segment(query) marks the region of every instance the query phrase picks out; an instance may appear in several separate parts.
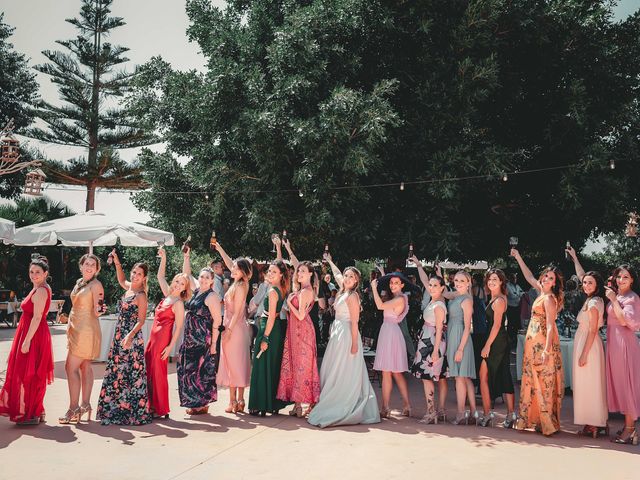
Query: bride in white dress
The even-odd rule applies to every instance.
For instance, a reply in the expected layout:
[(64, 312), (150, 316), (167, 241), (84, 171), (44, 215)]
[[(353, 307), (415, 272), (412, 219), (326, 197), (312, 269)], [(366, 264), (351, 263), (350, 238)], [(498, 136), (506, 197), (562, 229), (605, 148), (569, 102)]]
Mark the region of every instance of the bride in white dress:
[(319, 401), (307, 418), (309, 423), (322, 428), (330, 426), (360, 424), (370, 424), (380, 422), (377, 399), (369, 378), (363, 355), (362, 343), (358, 328), (358, 323), (360, 312), (360, 300), (356, 290), (360, 280), (360, 273), (355, 267), (347, 267), (342, 274), (327, 253), (324, 258), (330, 265), (340, 289), (335, 302), (335, 319), (331, 326), (330, 337), (320, 370), (321, 392)]

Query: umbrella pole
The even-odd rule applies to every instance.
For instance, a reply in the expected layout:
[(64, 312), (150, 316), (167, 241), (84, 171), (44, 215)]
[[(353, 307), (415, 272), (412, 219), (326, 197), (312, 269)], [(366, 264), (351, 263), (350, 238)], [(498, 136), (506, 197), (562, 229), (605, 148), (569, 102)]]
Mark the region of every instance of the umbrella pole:
[(89, 244), (89, 254), (93, 254), (93, 241), (90, 241)]

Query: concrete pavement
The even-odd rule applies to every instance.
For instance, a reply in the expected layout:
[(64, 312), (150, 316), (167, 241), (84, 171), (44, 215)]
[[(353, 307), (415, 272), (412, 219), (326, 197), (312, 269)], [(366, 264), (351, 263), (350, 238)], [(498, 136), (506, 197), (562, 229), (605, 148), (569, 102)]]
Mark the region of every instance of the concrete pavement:
[[(471, 426), (423, 425), (416, 422), (424, 413), (421, 382), (409, 379), (415, 418), (399, 417), (400, 399), (396, 390), (391, 405), (396, 407), (393, 418), (376, 425), (339, 427), (322, 430), (309, 426), (305, 420), (283, 415), (263, 418), (223, 413), (228, 401), (228, 391), (219, 391), (219, 401), (211, 406), (209, 415), (186, 417), (178, 402), (175, 364), (170, 364), (169, 377), (172, 410), (170, 419), (139, 427), (102, 426), (97, 422), (79, 425), (58, 425), (57, 417), (66, 411), (68, 398), (64, 369), (66, 339), (63, 325), (51, 328), (54, 343), (55, 381), (48, 389), (45, 404), (47, 415), (46, 425), (19, 427), (0, 416), (0, 479), (36, 478), (49, 479), (232, 479), (413, 479), (440, 476), (444, 479), (498, 478), (635, 479), (640, 478), (640, 447), (614, 444), (603, 438), (593, 440), (574, 435), (579, 428), (572, 424), (571, 395), (564, 399), (562, 424), (563, 431), (548, 439), (537, 433)], [(14, 329), (1, 328), (0, 333), (0, 382), (4, 381), (6, 362)], [(97, 362), (93, 367), (96, 378), (92, 398), (95, 407), (105, 365)], [(448, 407), (451, 414), (455, 411), (454, 387), (451, 381)], [(622, 424), (619, 418), (612, 422), (612, 432)], [(496, 409), (502, 416), (506, 410), (499, 404)]]

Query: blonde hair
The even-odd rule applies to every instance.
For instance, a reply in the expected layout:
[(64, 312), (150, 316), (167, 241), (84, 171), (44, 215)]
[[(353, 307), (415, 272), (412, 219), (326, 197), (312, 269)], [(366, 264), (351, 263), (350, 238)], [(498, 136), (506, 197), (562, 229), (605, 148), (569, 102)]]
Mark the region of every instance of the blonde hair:
[(189, 277), (183, 273), (178, 273), (173, 278), (172, 283), (178, 279), (183, 279), (186, 285), (185, 289), (180, 293), (180, 297), (183, 302), (185, 302), (191, 298), (192, 296), (191, 283)]
[(460, 275), (464, 276), (467, 280), (468, 284), (467, 290), (467, 294), (471, 294), (472, 278), (471, 276), (467, 271), (463, 270), (458, 270), (455, 275)]

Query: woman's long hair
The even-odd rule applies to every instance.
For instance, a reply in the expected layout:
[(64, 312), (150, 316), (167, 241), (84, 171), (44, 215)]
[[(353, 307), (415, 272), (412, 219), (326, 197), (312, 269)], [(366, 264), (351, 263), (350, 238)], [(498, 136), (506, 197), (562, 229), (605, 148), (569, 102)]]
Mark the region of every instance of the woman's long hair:
[(612, 278), (617, 292), (617, 277), (621, 270), (625, 270), (629, 272), (632, 280), (631, 290), (635, 292), (636, 294), (640, 294), (640, 286), (638, 280), (638, 276), (634, 268), (629, 264), (622, 264), (615, 269), (612, 274)]
[[(356, 277), (356, 283), (353, 288), (348, 291), (349, 296), (350, 295), (355, 293), (360, 301), (359, 289), (361, 280), (361, 272), (357, 268), (353, 266), (349, 266), (344, 269), (342, 274), (344, 279), (345, 274), (349, 271), (353, 272)], [(344, 281), (343, 279), (342, 285), (339, 290), (337, 296), (338, 297), (347, 291), (344, 286)]]
[(304, 261), (299, 263), (294, 275), (293, 281), (295, 290), (301, 290), (301, 285), (298, 279), (298, 269), (302, 266), (306, 267), (311, 274), (310, 281), (311, 286), (313, 291), (315, 292), (315, 288), (316, 278), (314, 269), (313, 264), (309, 261)]
[(147, 293), (148, 295), (148, 274), (149, 268), (147, 264), (143, 262), (138, 262), (133, 265), (132, 270), (136, 268), (139, 268), (144, 272), (145, 276), (143, 283), (143, 287), (146, 295)]
[(185, 289), (180, 294), (180, 299), (184, 302), (188, 301), (192, 296), (193, 293), (191, 287), (191, 283), (189, 278), (190, 277), (183, 273), (179, 273), (174, 276), (172, 283), (178, 279), (183, 279), (186, 285)]
[(83, 288), (87, 285), (92, 281), (96, 279), (101, 269), (101, 263), (100, 259), (96, 255), (88, 253), (83, 255), (78, 262), (79, 268), (81, 268), (87, 260), (94, 260), (96, 264), (96, 272), (92, 278), (87, 281), (82, 277), (78, 279), (74, 287), (73, 292), (77, 292)]
[(545, 275), (550, 272), (554, 272), (556, 279), (555, 284), (552, 288), (552, 293), (556, 299), (557, 305), (557, 311), (559, 312), (563, 309), (564, 305), (564, 278), (562, 273), (555, 265), (550, 265), (542, 270), (537, 281), (541, 282)]
[(500, 291), (502, 295), (507, 295), (507, 279), (505, 273), (500, 269), (494, 268), (490, 268), (486, 273), (484, 279), (484, 285), (489, 291), (488, 282), (490, 277), (493, 273), (498, 277), (501, 282)]
[(279, 286), (284, 299), (289, 291), (290, 284), (289, 271), (287, 265), (281, 260), (274, 260), (271, 264), (275, 266), (280, 272), (282, 276), (281, 278)]
[(235, 280), (229, 288), (227, 294), (233, 296), (236, 288), (243, 283), (247, 285), (247, 289), (250, 280), (253, 274), (252, 265), (248, 259), (244, 258), (239, 258), (235, 260), (236, 267), (242, 274), (242, 278)]

